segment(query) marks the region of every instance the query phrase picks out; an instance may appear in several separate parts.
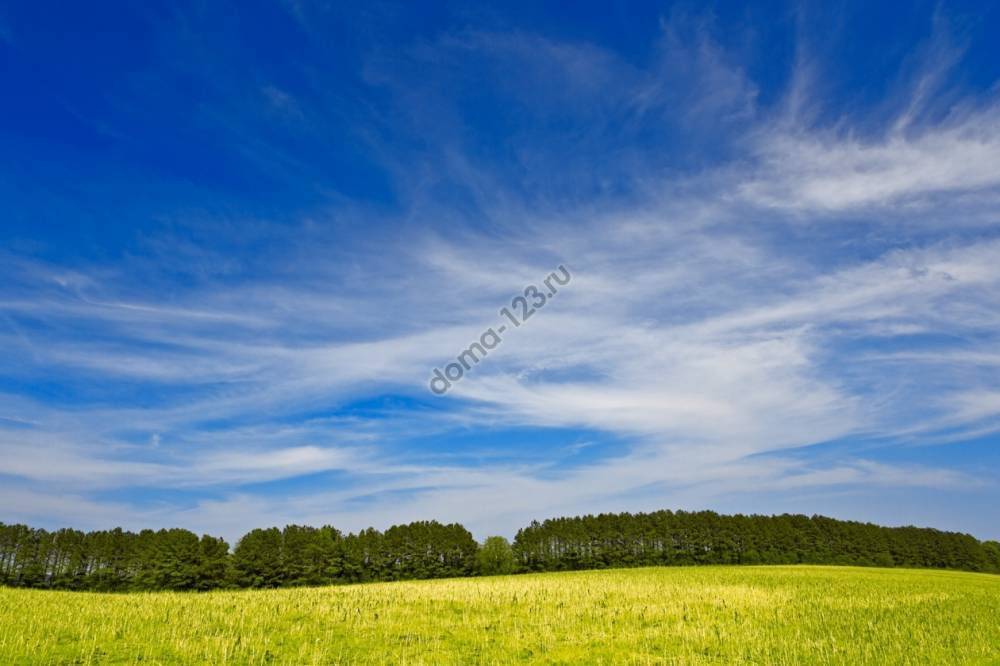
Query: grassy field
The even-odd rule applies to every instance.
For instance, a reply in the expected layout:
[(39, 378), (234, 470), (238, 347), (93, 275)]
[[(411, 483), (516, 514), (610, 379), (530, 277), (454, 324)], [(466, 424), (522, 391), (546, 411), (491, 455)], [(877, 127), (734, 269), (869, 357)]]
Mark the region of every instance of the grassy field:
[(71, 663), (278, 663), (299, 664), (342, 663), (735, 663), (778, 664), (827, 663), (1000, 663), (1000, 576), (946, 572), (825, 567), (708, 567), (700, 568), (658, 568), (282, 590), (192, 593), (143, 593), (115, 595), (0, 589), (0, 664)]

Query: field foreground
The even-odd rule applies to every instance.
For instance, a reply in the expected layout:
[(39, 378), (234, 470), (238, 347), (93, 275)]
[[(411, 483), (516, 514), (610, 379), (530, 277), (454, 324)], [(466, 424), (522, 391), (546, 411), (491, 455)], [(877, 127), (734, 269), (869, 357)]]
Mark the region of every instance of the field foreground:
[(107, 594), (0, 589), (0, 663), (231, 663), (571, 663), (1000, 663), (1000, 576), (934, 571), (799, 566), (654, 568), (261, 591)]

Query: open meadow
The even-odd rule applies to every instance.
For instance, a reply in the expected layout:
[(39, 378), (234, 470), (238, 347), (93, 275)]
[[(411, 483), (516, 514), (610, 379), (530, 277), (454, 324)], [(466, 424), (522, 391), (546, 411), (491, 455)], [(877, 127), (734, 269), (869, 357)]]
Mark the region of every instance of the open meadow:
[(441, 663), (758, 663), (775, 664), (828, 663), (1000, 663), (1000, 576), (940, 571), (807, 566), (649, 568), (256, 591), (106, 594), (0, 589), (0, 664), (195, 663), (218, 664)]

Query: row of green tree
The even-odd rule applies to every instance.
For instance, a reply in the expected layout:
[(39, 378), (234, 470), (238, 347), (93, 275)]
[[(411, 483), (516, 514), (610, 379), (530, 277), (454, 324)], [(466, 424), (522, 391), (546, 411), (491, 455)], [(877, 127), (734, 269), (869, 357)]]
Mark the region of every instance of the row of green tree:
[(819, 564), (956, 569), (1000, 573), (1000, 542), (981, 542), (970, 535), (925, 528), (907, 527), (889, 528), (867, 523), (837, 520), (820, 516), (788, 515), (720, 515), (713, 512), (660, 511), (651, 513), (627, 513), (552, 519), (534, 523), (518, 532), (514, 546), (519, 571), (544, 571), (661, 565), (718, 564)]
[(294, 525), (279, 528), (255, 529), (244, 536), (231, 551), (224, 539), (197, 535), (184, 529), (146, 530), (136, 533), (118, 529), (85, 533), (70, 529), (54, 531), (0, 523), (0, 585), (103, 591), (175, 589), (180, 590), (205, 590), (226, 587), (271, 587), (467, 576), (477, 573), (480, 548), (469, 532), (459, 524), (445, 525), (432, 521), (391, 527), (383, 533), (373, 529), (345, 535), (329, 525), (319, 528)]
[(273, 587), (470, 576), (484, 574), (658, 565), (707, 564), (770, 564), (803, 563), (947, 568), (1000, 573), (1000, 542), (981, 542), (968, 535), (914, 527), (888, 528), (815, 516), (725, 516), (710, 512), (658, 512), (647, 514), (605, 514), (534, 522), (517, 533), (513, 546), (501, 537), (490, 537), (480, 546), (463, 526), (430, 521), (344, 534), (330, 526), (318, 528), (294, 525), (283, 528), (255, 529), (244, 536), (232, 550), (223, 539), (179, 529), (133, 532), (118, 529), (85, 533), (70, 528), (53, 531), (0, 523), (0, 585), (99, 591)]

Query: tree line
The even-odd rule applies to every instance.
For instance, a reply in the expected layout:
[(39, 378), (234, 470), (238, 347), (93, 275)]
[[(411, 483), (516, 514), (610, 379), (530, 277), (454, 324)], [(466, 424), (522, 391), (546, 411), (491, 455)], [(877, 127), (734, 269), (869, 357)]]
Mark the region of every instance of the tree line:
[(86, 532), (70, 529), (49, 531), (18, 524), (0, 524), (0, 585), (90, 591), (193, 590), (302, 586), (514, 573), (661, 565), (732, 564), (830, 564), (942, 568), (1000, 573), (1000, 542), (980, 542), (970, 535), (913, 527), (890, 528), (817, 516), (729, 516), (708, 512), (659, 511), (654, 513), (593, 515), (536, 521), (519, 531), (512, 545), (502, 537), (489, 537), (481, 546), (462, 525), (425, 521), (345, 534), (331, 526), (313, 527), (294, 525), (251, 530), (231, 549), (223, 539), (179, 529), (128, 531), (120, 529)]
[(837, 520), (821, 516), (789, 515), (720, 515), (713, 512), (658, 511), (651, 513), (627, 513), (552, 519), (533, 523), (518, 532), (514, 546), (519, 571), (547, 571), (659, 565), (731, 564), (827, 564), (890, 567), (941, 568), (1000, 573), (1000, 543), (993, 541), (981, 542), (969, 535), (927, 528), (905, 527), (890, 528), (867, 523)]

